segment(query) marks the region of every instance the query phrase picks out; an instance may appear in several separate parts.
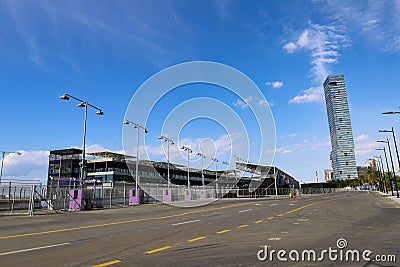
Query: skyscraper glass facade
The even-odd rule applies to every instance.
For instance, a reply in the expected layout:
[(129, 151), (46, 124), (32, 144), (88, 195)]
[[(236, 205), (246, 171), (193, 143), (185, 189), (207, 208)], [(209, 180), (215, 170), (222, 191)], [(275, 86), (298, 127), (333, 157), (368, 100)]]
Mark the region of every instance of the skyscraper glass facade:
[(344, 78), (344, 75), (329, 75), (326, 79), (323, 85), (324, 89), (326, 104), (331, 139), (332, 151), (330, 156), (333, 172), (333, 176), (335, 180), (349, 179), (353, 179), (357, 178), (357, 172), (354, 148), (354, 142), (350, 117), (349, 107)]

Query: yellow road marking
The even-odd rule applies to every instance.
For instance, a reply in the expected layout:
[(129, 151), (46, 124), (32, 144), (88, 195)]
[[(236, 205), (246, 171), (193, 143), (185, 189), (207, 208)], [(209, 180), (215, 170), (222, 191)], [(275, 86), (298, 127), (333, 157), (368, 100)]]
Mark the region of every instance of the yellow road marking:
[(276, 216), (281, 217), (285, 214), (279, 214)]
[(232, 231), (230, 230), (223, 230), (215, 233), (220, 234), (226, 233)]
[(275, 218), (276, 217), (272, 216), (267, 219), (270, 220), (271, 220)]
[(187, 212), (178, 214), (166, 215), (168, 216), (155, 217), (136, 219), (106, 223), (100, 224), (83, 226), (79, 227), (68, 228), (53, 230), (39, 232), (35, 232), (23, 234), (19, 234), (7, 236), (0, 236), (0, 239), (6, 239), (31, 236), (48, 234), (64, 232), (80, 230), (95, 228), (116, 225), (123, 224), (140, 222), (154, 220), (158, 220), (162, 219), (179, 217), (187, 215), (200, 213), (218, 210), (224, 209), (241, 206), (245, 205), (254, 204), (254, 200), (253, 202), (235, 204), (226, 206), (207, 209)]
[(122, 262), (120, 261), (122, 260), (116, 260), (112, 261), (104, 263), (98, 265), (94, 265), (91, 267), (103, 267), (111, 265), (118, 263)]
[(201, 240), (206, 238), (206, 236), (202, 236), (192, 239), (188, 240), (188, 242), (193, 242)]
[(259, 220), (253, 223), (257, 224), (264, 222), (262, 221), (264, 220)]
[(159, 252), (165, 250), (172, 248), (172, 246), (167, 246), (163, 247), (156, 249), (145, 252), (145, 254), (151, 254)]
[(250, 226), (248, 224), (244, 224), (244, 225), (239, 226), (236, 228), (242, 228)]

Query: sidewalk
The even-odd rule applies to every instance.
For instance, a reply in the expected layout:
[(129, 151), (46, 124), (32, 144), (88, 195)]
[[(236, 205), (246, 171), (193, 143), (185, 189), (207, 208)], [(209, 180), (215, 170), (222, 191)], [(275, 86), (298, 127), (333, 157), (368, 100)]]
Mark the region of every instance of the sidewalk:
[(394, 192), (394, 196), (393, 197), (390, 191), (388, 194), (380, 192), (379, 191), (380, 195), (385, 196), (394, 201), (398, 202), (400, 205), (400, 198), (397, 198), (396, 192)]

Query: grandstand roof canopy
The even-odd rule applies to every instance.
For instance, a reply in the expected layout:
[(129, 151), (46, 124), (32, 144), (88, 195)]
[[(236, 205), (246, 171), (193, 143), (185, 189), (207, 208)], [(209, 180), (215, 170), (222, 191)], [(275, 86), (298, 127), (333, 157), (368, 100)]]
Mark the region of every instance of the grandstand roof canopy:
[(128, 159), (132, 159), (137, 157), (133, 156), (132, 156), (119, 153), (108, 151), (99, 151), (101, 152), (96, 152), (86, 153), (89, 155), (94, 157), (103, 158), (109, 158)]

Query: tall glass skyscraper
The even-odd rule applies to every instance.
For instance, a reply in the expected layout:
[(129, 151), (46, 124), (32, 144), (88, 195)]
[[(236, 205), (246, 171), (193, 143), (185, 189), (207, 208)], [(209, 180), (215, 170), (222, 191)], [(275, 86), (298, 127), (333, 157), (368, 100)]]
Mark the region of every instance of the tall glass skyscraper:
[(333, 176), (335, 180), (350, 179), (358, 178), (354, 148), (354, 142), (351, 123), (347, 96), (344, 78), (344, 75), (329, 75), (324, 82), (324, 88), (327, 112), (330, 131), (332, 150), (330, 157), (333, 171)]

